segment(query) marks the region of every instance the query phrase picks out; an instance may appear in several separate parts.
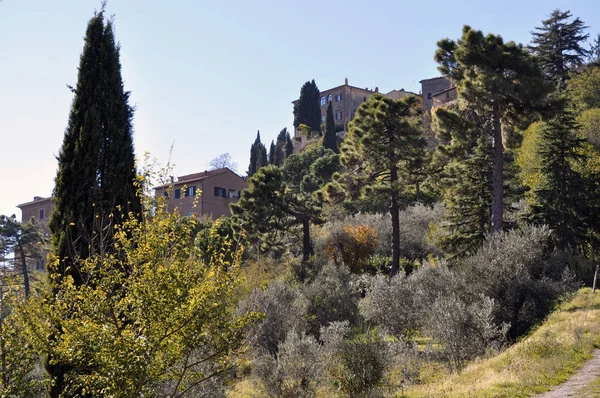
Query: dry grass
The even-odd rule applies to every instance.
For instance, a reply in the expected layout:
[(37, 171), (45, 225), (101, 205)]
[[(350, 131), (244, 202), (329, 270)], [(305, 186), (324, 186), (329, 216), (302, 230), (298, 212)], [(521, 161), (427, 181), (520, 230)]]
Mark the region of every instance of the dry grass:
[(559, 310), (550, 315), (546, 321), (525, 339), (496, 356), (474, 362), (459, 373), (447, 376), (436, 382), (415, 386), (396, 397), (528, 397), (548, 390), (566, 380), (590, 358), (594, 349), (600, 342), (600, 295), (592, 295), (590, 289), (581, 289), (571, 300), (561, 305)]

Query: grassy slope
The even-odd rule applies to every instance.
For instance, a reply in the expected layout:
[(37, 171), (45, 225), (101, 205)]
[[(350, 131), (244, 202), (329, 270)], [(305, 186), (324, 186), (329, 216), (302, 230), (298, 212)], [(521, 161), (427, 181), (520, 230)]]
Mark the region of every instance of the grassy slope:
[[(458, 374), (448, 376), (436, 382), (416, 386), (396, 396), (403, 397), (528, 397), (546, 391), (566, 380), (580, 368), (587, 359), (591, 358), (593, 350), (600, 345), (600, 294), (591, 295), (591, 290), (586, 288), (579, 291), (574, 298), (563, 304), (541, 325), (526, 338), (494, 357), (474, 362)], [(600, 389), (600, 379), (597, 385)]]

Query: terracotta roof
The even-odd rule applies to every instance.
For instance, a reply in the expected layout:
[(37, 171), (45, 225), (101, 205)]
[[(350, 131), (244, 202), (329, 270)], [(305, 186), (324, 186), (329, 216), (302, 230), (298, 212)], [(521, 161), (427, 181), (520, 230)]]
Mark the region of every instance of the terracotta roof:
[(203, 172), (189, 174), (177, 177), (177, 181), (175, 181), (155, 187), (154, 186), (154, 191), (155, 190), (175, 185), (179, 185), (184, 183), (201, 181), (219, 175), (223, 174), (228, 172), (233, 174), (239, 178), (245, 181), (246, 180), (233, 171), (226, 167), (222, 168), (213, 170), (206, 170)]
[(47, 201), (51, 201), (52, 200), (52, 196), (44, 198), (42, 197), (34, 197), (34, 200), (29, 202), (23, 203), (16, 206), (16, 207), (20, 208), (28, 206), (34, 204), (36, 204)]

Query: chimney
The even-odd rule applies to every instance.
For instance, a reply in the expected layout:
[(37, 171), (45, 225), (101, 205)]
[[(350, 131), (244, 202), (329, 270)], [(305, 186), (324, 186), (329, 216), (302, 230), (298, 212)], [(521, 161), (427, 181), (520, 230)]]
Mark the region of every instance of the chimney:
[(173, 183), (174, 183), (174, 176), (170, 176), (170, 182)]
[(42, 197), (38, 196), (34, 196), (33, 201), (36, 202), (34, 201), (39, 201), (43, 199)]
[(346, 76), (345, 81), (345, 85), (348, 85), (348, 79)]
[(375, 93), (379, 93), (379, 88), (377, 87), (375, 87)]

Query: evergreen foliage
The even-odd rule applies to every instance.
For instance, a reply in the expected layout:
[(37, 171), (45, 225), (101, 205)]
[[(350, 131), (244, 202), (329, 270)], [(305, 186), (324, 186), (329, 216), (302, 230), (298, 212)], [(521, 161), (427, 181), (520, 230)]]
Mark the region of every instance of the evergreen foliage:
[(415, 97), (406, 97), (397, 101), (377, 94), (372, 96), (358, 108), (356, 116), (340, 149), (340, 158), (344, 172), (336, 176), (336, 182), (326, 189), (332, 198), (339, 192), (344, 193), (343, 197), (372, 196), (372, 193), (385, 193), (390, 203), (389, 208), (392, 226), (392, 276), (398, 272), (400, 260), (399, 210), (403, 204), (407, 204), (414, 195), (411, 179), (415, 171), (421, 168), (424, 155), (425, 141), (422, 134), (421, 109), (419, 102)]
[(303, 264), (306, 265), (312, 252), (312, 247), (310, 237), (310, 223), (321, 222), (322, 201), (316, 194), (338, 169), (338, 156), (329, 150), (322, 147), (318, 147), (312, 150), (307, 150), (286, 159), (281, 168), (271, 165), (263, 168), (248, 180), (249, 187), (242, 192), (240, 200), (231, 206), (232, 213), (237, 217), (236, 223), (252, 237), (256, 238), (266, 246), (272, 246), (276, 244), (278, 234), (289, 229), (294, 225), (301, 225), (303, 232)]
[(289, 138), (291, 143), (291, 140), (288, 133), (286, 128), (281, 130), (276, 139), (276, 143), (273, 145), (272, 143), (273, 153), (273, 157), (270, 163), (277, 166), (281, 166), (288, 155), (287, 150), (288, 152), (288, 140)]
[(337, 144), (337, 135), (335, 129), (335, 125), (332, 107), (332, 103), (330, 102), (327, 107), (326, 120), (325, 133), (323, 139), (323, 146), (339, 154), (339, 150)]
[(457, 41), (446, 39), (439, 41), (435, 59), (439, 64), (438, 69), (456, 84), (460, 102), (463, 107), (475, 110), (477, 114), (491, 121), (493, 134), (492, 139), (493, 158), (492, 191), (492, 213), (491, 230), (493, 234), (503, 229), (504, 195), (504, 154), (502, 124), (518, 123), (522, 124), (532, 112), (542, 109), (548, 93), (552, 92), (552, 87), (545, 80), (543, 74), (527, 51), (522, 45), (512, 42), (504, 43), (501, 36), (490, 34), (486, 36), (480, 31), (464, 25), (461, 39)]
[(104, 9), (89, 21), (86, 33), (84, 49), (80, 59), (78, 80), (62, 147), (58, 156), (58, 168), (53, 196), (55, 207), (49, 226), (52, 233), (53, 254), (57, 259), (56, 268), (51, 270), (62, 276), (73, 276), (76, 286), (85, 282), (85, 275), (78, 270), (76, 260), (87, 258), (94, 254), (112, 251), (114, 227), (120, 223), (122, 217), (130, 212), (139, 213), (141, 208), (140, 200), (136, 193), (136, 174), (132, 133), (133, 108), (129, 104), (129, 92), (124, 91), (119, 58), (119, 47), (115, 40), (112, 21), (104, 21)]
[[(83, 52), (81, 56), (77, 84), (63, 143), (58, 156), (58, 168), (53, 195), (55, 208), (51, 216), (49, 226), (52, 233), (52, 247), (55, 260), (49, 267), (55, 294), (59, 297), (66, 284), (72, 282), (73, 286), (83, 286), (89, 282), (89, 269), (80, 269), (81, 261), (94, 256), (107, 256), (116, 253), (114, 235), (116, 228), (131, 214), (137, 217), (142, 209), (136, 186), (137, 181), (132, 133), (132, 121), (134, 110), (129, 104), (129, 92), (124, 91), (119, 58), (119, 47), (115, 40), (112, 20), (105, 21), (103, 8), (88, 22)], [(70, 361), (49, 355), (46, 367), (52, 380), (49, 395), (54, 398), (67, 393), (68, 379), (74, 370)], [(63, 318), (54, 318), (56, 329), (51, 332), (54, 339), (61, 340)], [(131, 272), (130, 264), (114, 262), (110, 264), (126, 274)], [(69, 394), (81, 394), (80, 390), (74, 389)]]
[(321, 117), (320, 102), (320, 93), (314, 79), (311, 81), (307, 81), (301, 88), (299, 100), (297, 102), (294, 107), (294, 127), (299, 128), (301, 124), (309, 126), (312, 132), (320, 132)]
[(260, 131), (258, 131), (257, 136), (254, 142), (251, 147), (250, 154), (250, 159), (249, 168), (247, 174), (249, 178), (256, 173), (260, 168), (268, 164), (267, 159), (266, 147), (262, 143), (260, 137)]
[(567, 110), (546, 123), (544, 127), (539, 151), (541, 170), (543, 180), (539, 188), (534, 191), (532, 204), (529, 215), (530, 220), (535, 223), (548, 225), (552, 231), (553, 242), (560, 249), (575, 248), (586, 241), (590, 227), (591, 204), (594, 199), (589, 197), (588, 182), (574, 169), (573, 164), (584, 160), (581, 151), (584, 140), (576, 135), (579, 128), (571, 112)]
[(271, 141), (268, 157), (269, 164), (274, 164), (275, 156), (276, 158), (275, 152), (276, 154), (276, 148), (274, 140)]
[(285, 145), (285, 150), (286, 158), (290, 156), (294, 153), (294, 148), (293, 144), (289, 131), (288, 132), (286, 128)]
[(590, 34), (583, 33), (587, 27), (578, 17), (571, 21), (572, 16), (570, 11), (561, 11), (557, 9), (553, 11), (548, 19), (543, 21), (541, 27), (536, 27), (536, 31), (532, 33), (533, 52), (537, 56), (539, 63), (545, 74), (558, 84), (564, 84), (569, 76), (569, 70), (582, 64), (590, 52), (582, 47), (582, 43), (586, 41)]

